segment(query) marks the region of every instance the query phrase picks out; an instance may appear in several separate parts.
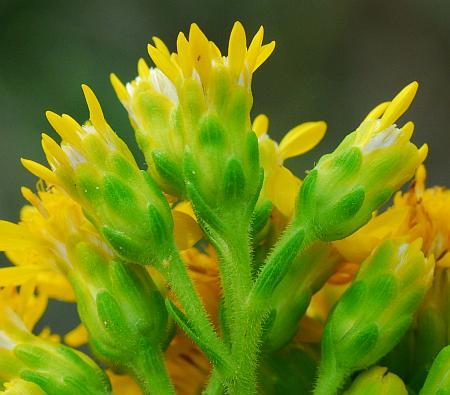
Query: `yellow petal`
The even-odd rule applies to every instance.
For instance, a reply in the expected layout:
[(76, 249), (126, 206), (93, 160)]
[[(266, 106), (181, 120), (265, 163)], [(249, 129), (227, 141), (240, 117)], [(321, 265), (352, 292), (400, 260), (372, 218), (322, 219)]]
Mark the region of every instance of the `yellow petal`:
[(423, 144), (420, 148), (419, 151), (419, 159), (420, 163), (424, 162), (428, 154), (429, 149), (427, 144)]
[(33, 302), (32, 305), (28, 304), (26, 309), (23, 314), (23, 321), (26, 326), (29, 330), (32, 330), (36, 324), (46, 311), (48, 303), (48, 299), (45, 294), (39, 293), (37, 297), (32, 298)]
[(155, 64), (173, 83), (177, 83), (179, 75), (179, 71), (173, 62), (156, 48), (149, 44), (147, 48), (149, 55)]
[(289, 218), (293, 215), (295, 207), (295, 201), (301, 185), (301, 180), (295, 176), (292, 172), (283, 166), (279, 166), (267, 181), (268, 185), (268, 196), (276, 208), (285, 216)]
[(272, 174), (275, 169), (280, 165), (278, 146), (277, 146), (276, 142), (267, 136), (264, 136), (259, 142), (260, 160), (261, 166), (264, 168), (265, 176), (266, 177)]
[(149, 67), (143, 58), (140, 58), (138, 61), (138, 66), (137, 64), (138, 72), (139, 76), (143, 79), (149, 78), (148, 77), (150, 72)]
[(53, 168), (57, 168), (61, 166), (64, 167), (71, 167), (68, 159), (66, 154), (56, 142), (49, 136), (44, 133), (42, 135), (42, 146), (48, 162)]
[(370, 111), (364, 120), (375, 119), (379, 119), (381, 116), (383, 114), (390, 103), (391, 102), (383, 102)]
[(158, 37), (154, 36), (152, 39), (157, 49), (164, 55), (168, 57), (170, 57), (170, 52), (168, 48), (164, 42), (160, 39)]
[(1, 268), (0, 271), (0, 287), (19, 286), (34, 278), (37, 274), (43, 270), (43, 269), (36, 265), (27, 265), (25, 266), (21, 266)]
[(89, 338), (89, 335), (84, 325), (82, 324), (81, 324), (69, 332), (64, 336), (64, 342), (68, 345), (72, 347), (78, 347), (87, 343)]
[(253, 70), (251, 70), (252, 73), (256, 71), (268, 58), (272, 53), (275, 48), (275, 40), (270, 43), (262, 46), (256, 60), (255, 66), (254, 66)]
[(48, 213), (38, 196), (34, 193), (28, 188), (24, 187), (21, 187), (21, 193), (22, 195), (28, 202), (39, 210), (42, 216), (47, 217)]
[(90, 114), (89, 118), (95, 128), (100, 131), (105, 130), (107, 126), (103, 113), (102, 109), (98, 100), (91, 88), (84, 84), (83, 83), (82, 88)]
[(258, 31), (253, 38), (248, 49), (246, 59), (247, 65), (249, 70), (252, 72), (254, 68), (258, 55), (259, 55), (263, 39), (264, 34), (264, 30), (263, 26), (261, 26)]
[(174, 231), (175, 241), (177, 246), (180, 250), (184, 250), (190, 248), (202, 238), (203, 234), (196, 221), (190, 216), (180, 211), (173, 210)]
[(177, 204), (175, 208), (174, 207), (174, 211), (177, 211), (182, 212), (188, 215), (195, 220), (196, 218), (194, 211), (190, 202), (188, 201), (184, 201), (182, 202)]
[(447, 252), (445, 255), (436, 262), (437, 266), (440, 267), (450, 268), (450, 252)]
[(228, 60), (230, 68), (236, 75), (240, 75), (242, 71), (247, 51), (246, 36), (245, 30), (241, 23), (239, 21), (235, 22), (230, 35), (228, 50)]
[(33, 174), (38, 177), (46, 181), (47, 183), (56, 185), (57, 183), (58, 185), (58, 179), (57, 177), (51, 170), (44, 166), (36, 162), (22, 158), (21, 157), (21, 162), (24, 167)]
[(125, 103), (129, 101), (129, 94), (125, 86), (124, 85), (116, 75), (117, 74), (111, 73), (110, 76), (110, 80), (114, 90), (115, 90), (116, 94), (121, 102)]
[(255, 133), (257, 136), (259, 138), (268, 132), (269, 124), (269, 118), (264, 114), (260, 114), (254, 119), (253, 123), (252, 128)]
[(332, 242), (343, 257), (350, 262), (360, 263), (371, 254), (374, 249), (384, 240), (396, 234), (403, 224), (407, 222), (409, 217), (409, 212), (408, 208), (399, 208), (395, 207), (388, 210), (382, 214), (374, 217), (364, 226), (352, 235), (342, 240)]
[(143, 395), (142, 391), (136, 382), (130, 376), (118, 374), (114, 373), (111, 369), (107, 369), (106, 372), (107, 373), (111, 383), (112, 389), (113, 394), (118, 395)]
[(191, 77), (193, 69), (193, 64), (191, 52), (189, 43), (184, 34), (181, 31), (178, 35), (177, 40), (178, 63), (185, 77)]
[(67, 142), (76, 147), (81, 147), (81, 140), (79, 135), (81, 127), (75, 120), (69, 122), (67, 119), (67, 116), (60, 116), (53, 112), (47, 110), (46, 115), (47, 119), (51, 125), (63, 140), (63, 141)]
[(308, 122), (297, 126), (288, 132), (282, 140), (279, 147), (280, 149), (280, 156), (282, 160), (300, 155), (310, 150), (320, 142), (325, 134), (327, 126), (325, 122), (320, 121), (318, 122)]
[(45, 293), (48, 297), (52, 299), (56, 299), (68, 302), (75, 302), (75, 297), (73, 289), (65, 276), (57, 272), (47, 271), (41, 271), (37, 277), (36, 282), (40, 291)]
[(400, 116), (408, 109), (414, 98), (416, 94), (418, 87), (418, 83), (414, 81), (401, 90), (395, 97), (386, 109), (376, 130), (382, 130), (386, 128), (395, 123)]
[(210, 52), (212, 57), (215, 58), (216, 61), (222, 60), (222, 55), (220, 50), (216, 44), (212, 41), (210, 41)]
[(191, 50), (191, 54), (194, 65), (201, 78), (203, 84), (207, 83), (211, 66), (211, 59), (210, 46), (209, 41), (205, 34), (201, 31), (197, 24), (193, 23), (190, 28), (189, 35), (189, 42)]

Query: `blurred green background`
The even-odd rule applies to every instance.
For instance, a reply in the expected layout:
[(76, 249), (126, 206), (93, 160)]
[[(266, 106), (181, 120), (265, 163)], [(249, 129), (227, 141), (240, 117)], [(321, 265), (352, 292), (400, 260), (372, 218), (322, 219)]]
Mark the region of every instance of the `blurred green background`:
[(99, 96), (110, 125), (133, 147), (143, 167), (143, 159), (137, 152), (125, 111), (117, 100), (109, 82), (109, 73), (115, 71), (124, 82), (133, 79), (136, 74), (136, 63), (139, 56), (148, 59), (145, 47), (153, 35), (159, 35), (173, 50), (177, 33), (181, 30), (187, 32), (191, 22), (197, 22), (207, 35), (224, 49), (234, 20), (242, 21), (249, 34), (254, 34), (261, 23), (266, 27), (266, 40), (276, 40), (277, 46), (271, 58), (257, 73), (254, 79), (254, 115), (264, 111), (271, 119), (270, 134), (278, 139), (290, 128), (300, 122), (323, 119), (330, 125), (325, 139), (316, 149), (301, 158), (287, 163), (300, 176), (324, 153), (330, 151), (345, 134), (353, 130), (373, 106), (390, 98), (407, 83), (417, 79), (420, 84), (419, 93), (407, 117), (416, 123), (415, 142), (419, 145), (426, 142), (431, 146), (428, 160), (429, 184), (449, 184), (450, 104), (450, 0), (384, 0), (238, 1), (174, 1), (116, 0), (104, 1), (0, 0), (0, 215), (2, 219), (17, 220), (19, 208), (24, 202), (18, 193), (21, 185), (33, 186), (36, 180), (22, 168), (19, 162), (21, 156), (45, 162), (40, 146), (40, 132), (47, 131), (53, 135), (43, 113), (49, 109), (70, 114), (82, 123), (88, 116), (80, 87), (81, 82), (89, 84)]

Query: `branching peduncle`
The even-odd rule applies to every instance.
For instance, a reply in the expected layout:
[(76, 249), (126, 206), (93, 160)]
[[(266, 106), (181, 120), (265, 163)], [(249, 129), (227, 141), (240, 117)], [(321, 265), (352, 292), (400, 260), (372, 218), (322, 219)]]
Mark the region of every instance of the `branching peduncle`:
[(211, 350), (219, 358), (224, 369), (228, 364), (229, 352), (222, 340), (218, 336), (209, 318), (204, 306), (195, 289), (191, 279), (188, 274), (184, 263), (177, 249), (174, 247), (169, 256), (158, 265), (158, 268), (164, 276), (179, 302), (183, 308), (187, 318), (194, 331), (202, 338), (202, 344), (207, 344), (209, 349), (203, 351), (206, 353)]

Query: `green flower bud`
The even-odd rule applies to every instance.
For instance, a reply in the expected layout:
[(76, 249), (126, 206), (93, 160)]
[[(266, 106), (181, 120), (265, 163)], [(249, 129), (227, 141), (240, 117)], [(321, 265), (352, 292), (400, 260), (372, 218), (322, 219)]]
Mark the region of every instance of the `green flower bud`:
[(385, 242), (363, 263), (353, 284), (345, 293), (335, 307), (327, 322), (322, 339), (322, 358), (316, 394), (334, 394), (345, 379), (353, 372), (364, 369), (375, 363), (394, 347), (400, 340), (410, 325), (415, 311), (421, 302), (432, 279), (434, 263), (432, 259), (425, 259), (421, 250), (421, 240), (417, 240), (412, 244), (390, 241)]
[(146, 264), (166, 258), (173, 245), (173, 224), (169, 205), (157, 186), (146, 172), (140, 170), (127, 146), (112, 130), (105, 120), (100, 104), (92, 91), (84, 84), (83, 89), (90, 112), (90, 121), (81, 126), (67, 115), (59, 116), (51, 112), (47, 113), (48, 120), (63, 139), (60, 145), (44, 134), (42, 144), (53, 172), (31, 161), (24, 160), (23, 164), (34, 174), (44, 179), (50, 184), (56, 184), (61, 187), (82, 206), (86, 216), (96, 227), (120, 257), (126, 260), (142, 264)]
[(130, 371), (151, 349), (160, 352), (168, 336), (168, 317), (163, 298), (147, 272), (143, 267), (133, 264), (126, 264), (117, 260), (106, 260), (100, 250), (91, 245), (82, 242), (77, 245), (74, 259), (77, 266), (75, 270), (68, 275), (76, 293), (78, 311), (81, 319), (89, 334), (89, 343), (95, 355), (101, 360), (119, 370)]
[(337, 264), (341, 258), (332, 247), (329, 243), (321, 242), (316, 242), (297, 256), (290, 267), (289, 271), (277, 287), (272, 297), (272, 309), (276, 312), (275, 320), (269, 332), (266, 336), (265, 342), (269, 349), (278, 349), (288, 343), (297, 332), (300, 319), (302, 318), (311, 300), (312, 295), (319, 290), (332, 274)]
[(446, 395), (450, 394), (450, 345), (442, 349), (437, 356), (434, 361), (429, 372), (424, 385), (419, 394), (420, 395)]
[(403, 382), (399, 377), (392, 373), (387, 373), (387, 368), (376, 366), (358, 375), (348, 390), (344, 392), (344, 395), (408, 395), (408, 392)]
[[(230, 35), (228, 57), (223, 57), (217, 47), (207, 39), (196, 24), (191, 25), (188, 39), (180, 32), (177, 41), (177, 52), (171, 55), (163, 42), (155, 37), (155, 46), (149, 45), (148, 52), (157, 67), (150, 69), (142, 58), (138, 64), (139, 76), (125, 87), (116, 76), (112, 75), (112, 83), (121, 101), (129, 113), (136, 134), (136, 138), (149, 166), (149, 170), (162, 189), (172, 195), (192, 198), (198, 210), (208, 217), (204, 209), (221, 210), (220, 216), (226, 214), (231, 206), (234, 210), (233, 216), (250, 216), (262, 183), (257, 139), (251, 128), (250, 111), (252, 106), (251, 81), (253, 72), (264, 62), (273, 50), (274, 43), (262, 47), (263, 29), (259, 30), (248, 48), (246, 41), (246, 34), (241, 24), (236, 22)], [(214, 218), (205, 218), (209, 225), (214, 226)]]
[[(6, 380), (11, 380), (17, 377), (37, 385), (46, 393), (66, 395), (91, 394), (108, 395), (112, 394), (110, 384), (106, 375), (89, 357), (78, 351), (57, 343), (37, 337), (27, 330), (23, 322), (9, 306), (1, 306), (0, 331), (0, 353), (2, 357), (2, 365), (5, 361), (13, 366), (8, 369), (10, 374), (14, 370), (15, 375)], [(1, 376), (4, 381), (5, 373), (2, 368)]]
[(299, 194), (297, 217), (321, 240), (333, 241), (346, 237), (366, 223), (371, 217), (372, 213), (388, 200), (394, 192), (413, 176), (416, 168), (425, 158), (427, 151), (426, 145), (419, 150), (409, 141), (413, 130), (413, 123), (408, 123), (399, 130), (394, 123), (406, 110), (412, 101), (417, 89), (415, 81), (406, 87), (389, 103), (384, 103), (373, 110), (357, 129), (346, 137), (333, 153), (323, 156), (306, 178)]

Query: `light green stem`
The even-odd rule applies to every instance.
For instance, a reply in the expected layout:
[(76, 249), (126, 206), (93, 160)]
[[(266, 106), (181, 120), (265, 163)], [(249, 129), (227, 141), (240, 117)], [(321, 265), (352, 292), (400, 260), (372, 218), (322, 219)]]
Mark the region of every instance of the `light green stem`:
[(216, 244), (215, 246), (218, 252), (220, 260), (220, 269), (225, 305), (226, 322), (229, 330), (232, 345), (242, 332), (239, 324), (242, 320), (244, 312), (245, 303), (252, 288), (253, 284), (251, 276), (251, 258), (250, 247), (248, 232), (245, 228), (241, 231), (234, 228), (234, 232), (229, 232), (229, 237), (224, 238), (226, 241)]
[(202, 395), (223, 395), (225, 392), (225, 388), (223, 382), (222, 376), (221, 376), (216, 368), (213, 368), (212, 372), (209, 379), (208, 383), (206, 387), (202, 393)]
[(168, 375), (161, 350), (155, 348), (147, 345), (142, 353), (139, 354), (130, 367), (131, 373), (141, 388), (145, 395), (174, 395), (175, 391)]
[(317, 381), (317, 384), (314, 390), (314, 395), (335, 395), (345, 382), (347, 377), (336, 369), (320, 369), (319, 377)]
[(165, 277), (179, 302), (183, 308), (188, 319), (195, 330), (202, 338), (205, 343), (224, 361), (228, 359), (229, 352), (225, 345), (218, 336), (209, 318), (204, 306), (199, 297), (188, 274), (185, 265), (175, 247), (170, 254), (170, 258), (162, 262), (159, 267), (160, 270)]
[(229, 393), (235, 395), (253, 395), (257, 394), (257, 368), (261, 345), (263, 316), (259, 310), (253, 310), (246, 307), (239, 323), (241, 335), (232, 345), (232, 357), (235, 362), (234, 370), (235, 374), (226, 384)]

